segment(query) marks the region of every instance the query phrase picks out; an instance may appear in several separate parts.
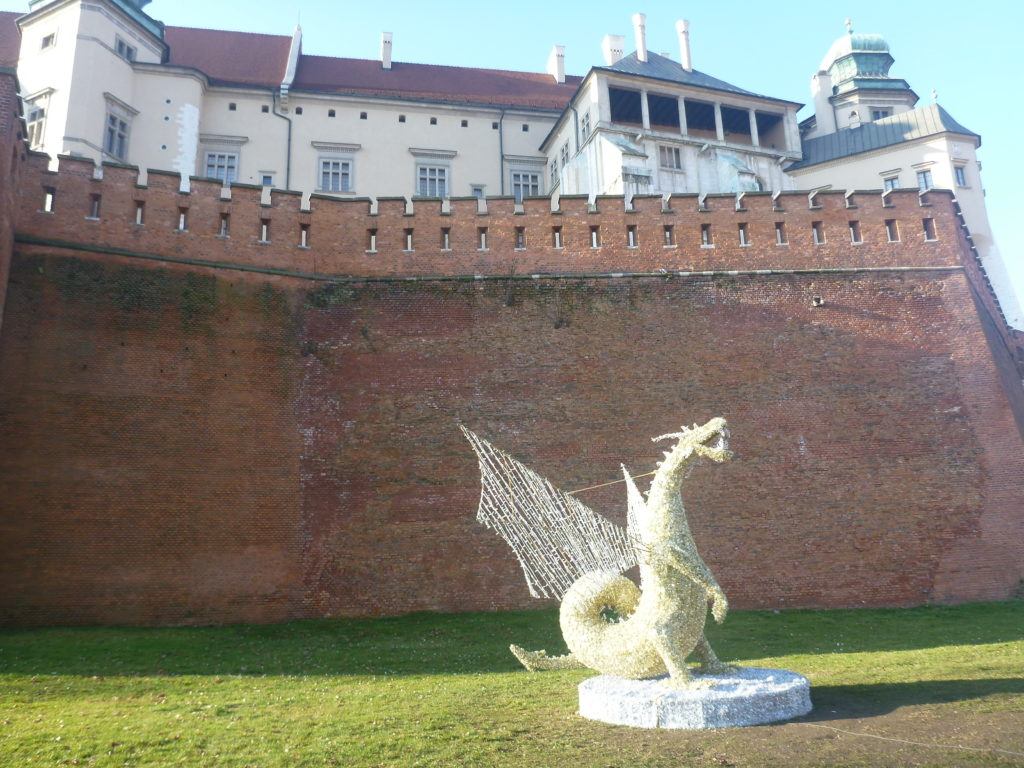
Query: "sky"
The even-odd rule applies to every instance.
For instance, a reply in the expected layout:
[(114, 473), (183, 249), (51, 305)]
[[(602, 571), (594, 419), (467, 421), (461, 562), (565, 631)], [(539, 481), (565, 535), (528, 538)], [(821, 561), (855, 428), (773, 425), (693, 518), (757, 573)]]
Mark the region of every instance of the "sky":
[[(606, 34), (625, 34), (629, 51), (633, 50), (630, 15), (637, 10), (647, 15), (648, 49), (679, 57), (673, 23), (679, 18), (690, 19), (693, 67), (745, 89), (775, 97), (808, 103), (810, 78), (833, 41), (845, 32), (844, 19), (851, 17), (856, 31), (882, 34), (895, 60), (890, 74), (907, 80), (926, 105), (936, 89), (939, 102), (961, 123), (984, 138), (979, 154), (993, 232), (1024, 304), (1024, 256), (1014, 196), (1021, 173), (1013, 166), (1018, 135), (1024, 128), (1024, 100), (1017, 97), (1022, 30), (1024, 26), (1024, 4), (1016, 0), (977, 0), (973, 3), (937, 3), (933, 0), (815, 0), (696, 2), (577, 0), (517, 0), (511, 3), (476, 0), (390, 0), (382, 4), (336, 0), (215, 0), (154, 0), (145, 11), (167, 24), (289, 35), (301, 21), (304, 53), (376, 59), (382, 30), (394, 33), (394, 60), (543, 72), (552, 44), (566, 45), (566, 73), (581, 75), (601, 60), (600, 39)], [(0, 0), (0, 10), (25, 11), (28, 0)]]

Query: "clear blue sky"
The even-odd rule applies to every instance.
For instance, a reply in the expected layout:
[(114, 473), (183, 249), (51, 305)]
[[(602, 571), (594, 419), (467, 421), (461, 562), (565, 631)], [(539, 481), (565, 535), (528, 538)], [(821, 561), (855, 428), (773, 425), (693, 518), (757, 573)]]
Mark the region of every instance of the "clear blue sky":
[[(690, 18), (694, 67), (751, 91), (803, 102), (809, 100), (809, 79), (833, 40), (844, 32), (843, 19), (850, 15), (857, 31), (881, 33), (888, 41), (896, 61), (891, 74), (906, 79), (926, 104), (934, 87), (941, 103), (962, 124), (983, 136), (981, 155), (989, 211), (998, 243), (1024, 298), (1024, 259), (1019, 232), (1024, 226), (1014, 212), (1022, 171), (1014, 165), (1024, 120), (1018, 84), (1024, 3), (1007, 0), (979, 0), (973, 3), (938, 3), (933, 0), (864, 0), (842, 3), (820, 0), (734, 1), (730, 3), (635, 0), (632, 4), (607, 0), (556, 2), (549, 0), (517, 0), (513, 2), (394, 0), (370, 4), (348, 0), (247, 0), (154, 0), (146, 10), (166, 24), (290, 34), (301, 12), (305, 53), (370, 58), (378, 56), (380, 31), (393, 32), (395, 60), (542, 71), (552, 44), (565, 44), (567, 72), (581, 75), (601, 60), (600, 39), (607, 33), (627, 35), (627, 50), (632, 50), (631, 12), (646, 12), (649, 49), (679, 57), (673, 26), (678, 17)], [(0, 10), (26, 10), (26, 0), (0, 0)]]

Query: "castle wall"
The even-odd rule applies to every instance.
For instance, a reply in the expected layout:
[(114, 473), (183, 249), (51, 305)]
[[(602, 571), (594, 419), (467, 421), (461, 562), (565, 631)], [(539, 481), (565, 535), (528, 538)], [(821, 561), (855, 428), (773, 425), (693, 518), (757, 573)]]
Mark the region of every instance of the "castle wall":
[[(264, 207), (258, 190), (236, 186), (229, 202), (203, 181), (182, 196), (175, 177), (153, 173), (141, 189), (134, 170), (108, 166), (96, 181), (90, 165), (65, 160), (56, 175), (32, 155), (20, 188), (18, 237), (0, 354), (0, 617), (4, 623), (200, 623), (532, 606), (520, 569), (502, 541), (474, 521), (480, 484), (475, 459), (456, 426), (463, 422), (569, 491), (615, 480), (622, 461), (636, 474), (651, 470), (660, 453), (650, 436), (723, 414), (733, 430), (734, 462), (695, 470), (684, 494), (697, 544), (736, 607), (877, 606), (1008, 598), (1024, 578), (1024, 446), (993, 343), (1002, 339), (948, 193), (895, 193), (885, 208), (879, 195), (803, 195), (761, 196), (707, 198), (708, 211), (697, 211), (697, 198), (637, 199), (635, 212), (622, 211), (622, 201), (563, 199), (558, 214), (531, 200), (517, 216), (510, 200), (491, 200), (482, 216), (473, 201), (454, 201), (450, 216), (437, 203), (381, 201), (374, 217), (368, 203), (314, 199), (308, 213), (295, 195), (274, 195)], [(621, 524), (626, 500), (621, 484), (581, 494), (584, 501)], [(44, 186), (56, 191), (53, 213), (39, 212)], [(699, 248), (700, 225), (711, 224), (716, 247)], [(271, 221), (270, 245), (255, 243), (261, 217)], [(548, 247), (551, 226), (562, 226), (564, 250)], [(849, 243), (848, 221), (860, 221), (864, 244)], [(789, 245), (775, 245), (775, 221), (784, 221)], [(811, 223), (821, 221), (826, 243), (811, 244)], [(188, 207), (188, 232), (173, 231), (181, 207)], [(230, 238), (217, 238), (221, 213), (230, 214)], [(628, 226), (637, 226), (639, 248), (623, 247)], [(935, 241), (924, 243), (922, 217), (935, 222)], [(451, 227), (451, 252), (438, 248), (441, 227)], [(896, 221), (901, 241), (887, 242), (885, 220)], [(377, 254), (367, 254), (363, 237), (377, 229)], [(309, 224), (310, 248), (296, 246), (300, 225)], [(661, 245), (665, 224), (674, 226), (675, 249)], [(93, 194), (101, 195), (100, 217), (87, 221)], [(488, 227), (488, 251), (477, 250), (478, 227)], [(747, 223), (751, 246), (738, 245), (738, 224)], [(414, 229), (414, 250), (402, 251), (405, 229)], [(588, 247), (592, 226), (600, 227), (601, 248)], [(526, 249), (514, 250), (518, 226), (525, 227)], [(145, 202), (143, 225), (134, 225), (136, 202)]]
[(17, 93), (17, 81), (13, 71), (0, 67), (0, 181), (0, 255), (0, 331), (3, 324), (4, 306), (14, 239), (16, 205), (14, 201), (19, 178), (20, 162), (19, 156), (22, 151), (20, 109)]

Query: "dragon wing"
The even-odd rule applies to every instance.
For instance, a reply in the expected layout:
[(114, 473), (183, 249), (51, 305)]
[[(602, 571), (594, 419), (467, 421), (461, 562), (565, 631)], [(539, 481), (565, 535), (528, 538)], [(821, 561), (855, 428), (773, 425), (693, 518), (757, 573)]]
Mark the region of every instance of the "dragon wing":
[(481, 497), (476, 519), (503, 538), (520, 561), (531, 596), (560, 599), (574, 582), (585, 573), (596, 570), (624, 571), (636, 564), (637, 560), (624, 529), (601, 516), (572, 496), (561, 491), (541, 476), (460, 424), (462, 431), (477, 454), (481, 475)]
[(635, 557), (639, 557), (639, 550), (642, 545), (639, 517), (645, 509), (646, 502), (636, 485), (634, 480), (624, 465), (621, 465), (627, 490), (627, 536)]

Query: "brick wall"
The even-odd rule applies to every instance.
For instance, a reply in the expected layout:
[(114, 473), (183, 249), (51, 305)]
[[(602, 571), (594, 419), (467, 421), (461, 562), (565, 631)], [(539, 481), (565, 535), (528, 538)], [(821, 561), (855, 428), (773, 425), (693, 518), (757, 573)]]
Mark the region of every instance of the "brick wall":
[(13, 246), (16, 205), (15, 196), (19, 180), (20, 162), (23, 152), (17, 81), (13, 70), (5, 67), (0, 67), (0, 331), (3, 323), (5, 297)]
[[(463, 422), (570, 490), (616, 479), (620, 460), (640, 474), (660, 456), (649, 437), (718, 414), (730, 419), (736, 460), (695, 471), (686, 495), (697, 543), (736, 607), (900, 605), (1009, 597), (1024, 578), (1024, 448), (1007, 382), (1007, 332), (962, 239), (962, 226), (948, 193), (894, 193), (885, 208), (878, 194), (764, 196), (708, 198), (705, 212), (694, 197), (637, 200), (635, 213), (606, 198), (591, 213), (583, 201), (528, 201), (519, 215), (508, 200), (491, 200), (486, 216), (465, 200), (443, 215), (438, 203), (381, 201), (373, 217), (366, 202), (315, 199), (306, 213), (298, 196), (277, 194), (263, 207), (259, 191), (239, 186), (225, 202), (216, 186), (199, 180), (182, 196), (175, 177), (152, 173), (142, 188), (133, 169), (109, 166), (97, 181), (89, 164), (66, 159), (53, 175), (31, 155), (20, 186), (18, 233), (0, 354), (0, 617), (3, 623), (200, 623), (536, 606), (506, 545), (474, 522), (479, 480), (473, 455), (456, 428)], [(582, 497), (601, 512), (622, 523), (625, 493), (616, 485)], [(716, 247), (700, 249), (701, 225), (710, 223)], [(270, 245), (257, 244), (261, 218), (270, 220)], [(849, 243), (849, 221), (859, 221), (864, 244)], [(53, 212), (41, 212), (44, 187), (56, 193)], [(221, 213), (230, 215), (230, 238), (217, 238)], [(811, 224), (821, 221), (826, 242), (811, 244)], [(377, 254), (367, 254), (363, 237), (377, 229)], [(564, 250), (548, 245), (554, 226), (562, 227)], [(935, 242), (924, 242), (922, 218), (935, 223)], [(309, 249), (297, 247), (300, 225), (309, 224)], [(775, 223), (784, 222), (788, 245), (776, 245)], [(440, 250), (441, 228), (451, 228), (451, 251)], [(899, 242), (886, 238), (885, 221), (897, 222)], [(488, 229), (488, 251), (477, 250), (479, 227)], [(527, 248), (515, 251), (516, 227), (524, 227)], [(664, 226), (673, 226), (674, 248), (663, 248)], [(636, 226), (638, 248), (624, 247), (630, 226)], [(189, 232), (172, 231), (185, 207)], [(413, 229), (414, 252), (403, 252), (406, 229)], [(746, 224), (751, 246), (740, 246), (738, 225)], [(596, 225), (602, 247), (588, 247)]]

